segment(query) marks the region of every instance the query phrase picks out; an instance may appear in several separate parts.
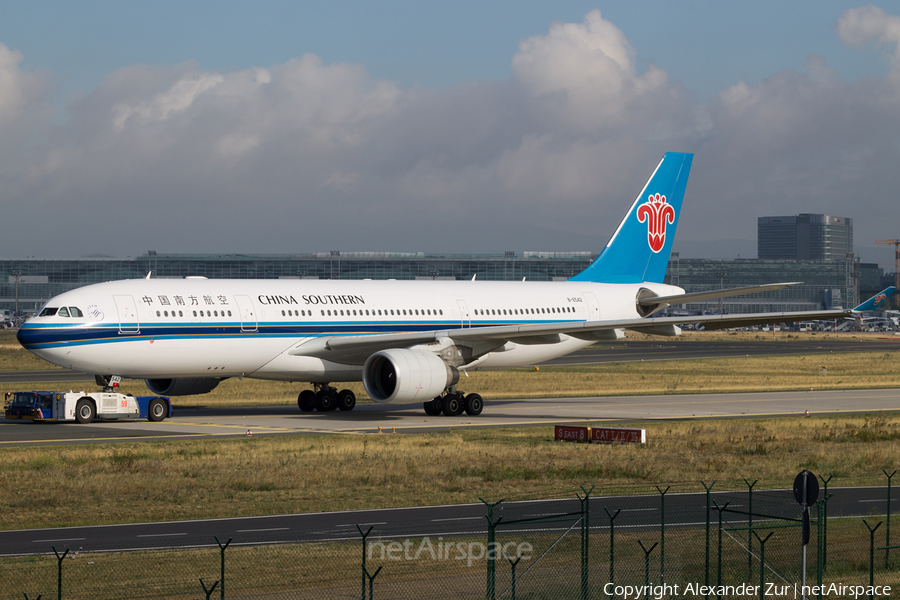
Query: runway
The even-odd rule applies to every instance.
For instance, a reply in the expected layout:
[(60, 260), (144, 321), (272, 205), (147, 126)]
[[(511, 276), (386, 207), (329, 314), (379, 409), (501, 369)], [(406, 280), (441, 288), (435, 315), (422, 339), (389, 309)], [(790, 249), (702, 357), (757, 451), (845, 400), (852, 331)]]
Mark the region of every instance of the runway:
[(650, 421), (676, 419), (759, 417), (781, 415), (828, 414), (900, 411), (900, 389), (854, 390), (717, 394), (519, 399), (487, 400), (482, 416), (430, 417), (424, 414), (421, 405), (390, 406), (360, 403), (351, 413), (302, 413), (294, 406), (239, 408), (175, 409), (175, 416), (159, 424), (143, 421), (94, 423), (87, 425), (68, 423), (37, 424), (17, 421), (0, 421), (0, 446), (31, 444), (61, 444), (214, 437), (258, 436), (320, 433), (348, 435), (441, 432), (451, 428), (615, 423), (621, 421)]
[[(359, 541), (359, 526), (364, 530), (372, 528), (370, 540), (393, 540), (426, 537), (439, 539), (482, 538), (486, 534), (485, 505), (469, 504), (259, 516), (165, 522), (0, 531), (0, 556), (45, 554), (53, 547), (98, 552), (209, 547), (216, 548), (216, 536), (223, 542), (231, 539), (235, 546), (242, 545), (312, 542)], [(591, 528), (594, 532), (609, 531), (607, 514), (621, 510), (623, 514), (616, 521), (616, 530), (659, 532), (661, 518), (660, 495), (647, 493), (634, 496), (594, 496), (589, 503)], [(524, 533), (533, 530), (562, 533), (573, 525), (580, 509), (577, 499), (569, 498), (502, 503), (493, 516), (526, 521), (510, 527), (500, 528), (503, 534)], [(887, 496), (885, 487), (840, 488), (832, 486), (828, 510), (829, 517), (864, 516), (886, 508)], [(705, 522), (706, 497), (703, 492), (673, 493), (666, 496), (666, 528), (702, 528)], [(796, 520), (799, 511), (791, 490), (760, 489), (754, 492), (752, 503), (756, 511), (782, 521)], [(746, 524), (749, 495), (746, 490), (712, 491), (712, 500), (731, 509), (723, 514), (725, 524)], [(533, 523), (527, 521), (567, 512), (571, 518)]]

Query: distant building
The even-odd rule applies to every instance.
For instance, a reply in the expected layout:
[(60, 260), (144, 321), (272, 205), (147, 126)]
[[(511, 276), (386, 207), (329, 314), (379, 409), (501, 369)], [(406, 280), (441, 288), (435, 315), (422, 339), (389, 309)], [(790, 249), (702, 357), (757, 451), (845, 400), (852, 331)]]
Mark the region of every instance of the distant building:
[(793, 216), (767, 216), (758, 218), (758, 258), (762, 260), (846, 260), (848, 255), (853, 252), (852, 219), (819, 214), (801, 214)]

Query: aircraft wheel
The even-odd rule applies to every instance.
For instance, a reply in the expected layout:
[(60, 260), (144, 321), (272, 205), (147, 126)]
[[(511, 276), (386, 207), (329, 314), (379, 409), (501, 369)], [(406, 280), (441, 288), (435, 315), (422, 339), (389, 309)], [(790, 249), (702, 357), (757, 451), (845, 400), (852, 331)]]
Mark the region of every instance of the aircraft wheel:
[(315, 400), (315, 393), (311, 390), (302, 390), (298, 396), (298, 406), (301, 411), (306, 412), (310, 412), (316, 409)]
[(75, 417), (77, 422), (83, 424), (91, 423), (96, 415), (96, 409), (93, 401), (87, 398), (82, 398), (76, 403)]
[(426, 414), (430, 416), (439, 416), (442, 412), (442, 401), (441, 397), (437, 397), (432, 400), (424, 403), (424, 409)]
[(151, 400), (148, 406), (148, 420), (152, 422), (160, 422), (164, 420), (168, 414), (168, 407), (166, 402), (160, 398), (156, 398)]
[(475, 393), (472, 393), (465, 397), (465, 412), (471, 416), (476, 416), (480, 415), (483, 409), (483, 400), (481, 396)]
[(442, 402), (443, 406), (442, 408), (445, 416), (456, 416), (462, 413), (464, 409), (463, 402), (459, 395), (451, 394), (445, 397)]
[(326, 390), (315, 393), (315, 408), (320, 412), (328, 412), (333, 410), (336, 408), (336, 404), (334, 396)]
[(353, 410), (356, 404), (356, 399), (355, 394), (350, 390), (346, 389), (340, 391), (337, 396), (337, 407), (342, 411), (349, 411)]

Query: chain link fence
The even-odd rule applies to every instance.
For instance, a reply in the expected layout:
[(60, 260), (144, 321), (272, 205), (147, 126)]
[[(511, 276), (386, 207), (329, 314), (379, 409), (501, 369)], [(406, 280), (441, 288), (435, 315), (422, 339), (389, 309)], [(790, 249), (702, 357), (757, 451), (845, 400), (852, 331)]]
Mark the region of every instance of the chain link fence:
[[(664, 598), (802, 598), (801, 511), (790, 490), (765, 489), (756, 481), (746, 480), (725, 490), (716, 482), (627, 487), (610, 494), (597, 487), (583, 487), (567, 497), (526, 500), (485, 499), (463, 507), (436, 507), (428, 514), (369, 523), (353, 523), (354, 513), (345, 513), (347, 522), (303, 532), (303, 542), (280, 531), (178, 538), (177, 549), (151, 549), (162, 540), (147, 537), (142, 550), (106, 551), (65, 541), (65, 530), (51, 530), (59, 540), (48, 540), (45, 553), (0, 556), (0, 598), (117, 599), (231, 599), (278, 600), (471, 598), (536, 600), (545, 598), (657, 600)], [(883, 586), (900, 589), (900, 548), (890, 536), (890, 486), (869, 490), (869, 500), (837, 506), (834, 493), (847, 494), (858, 488), (836, 488), (833, 481), (823, 479), (823, 492), (810, 510), (810, 540), (807, 546), (805, 579), (809, 598), (873, 598), (890, 596)]]

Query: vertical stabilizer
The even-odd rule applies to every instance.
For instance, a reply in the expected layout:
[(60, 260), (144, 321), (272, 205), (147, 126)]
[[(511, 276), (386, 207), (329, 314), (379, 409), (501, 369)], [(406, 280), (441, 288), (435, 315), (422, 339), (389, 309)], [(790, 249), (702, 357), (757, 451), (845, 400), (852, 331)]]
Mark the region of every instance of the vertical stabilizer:
[(667, 152), (643, 189), (597, 259), (585, 270), (569, 280), (609, 283), (663, 282), (680, 213), (693, 156), (693, 154)]

